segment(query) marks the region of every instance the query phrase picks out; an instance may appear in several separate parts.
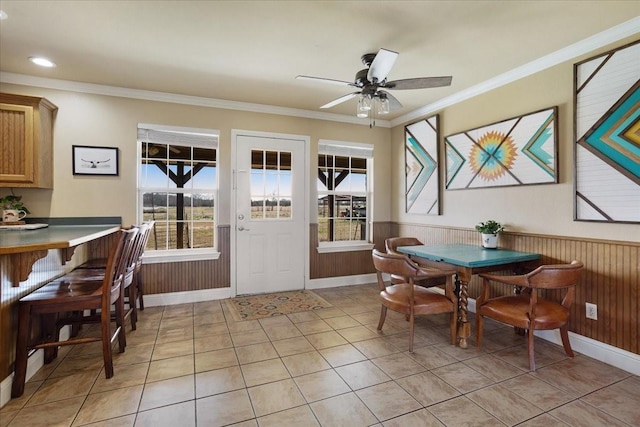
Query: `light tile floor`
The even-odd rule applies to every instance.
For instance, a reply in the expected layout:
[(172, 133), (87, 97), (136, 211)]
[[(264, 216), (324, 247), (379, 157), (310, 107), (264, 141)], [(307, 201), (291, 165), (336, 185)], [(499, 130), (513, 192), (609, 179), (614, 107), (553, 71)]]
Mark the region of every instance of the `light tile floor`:
[(316, 291), (333, 304), (332, 308), (252, 321), (233, 322), (221, 301), (148, 308), (141, 313), (137, 331), (127, 331), (127, 352), (115, 355), (115, 377), (105, 380), (99, 345), (85, 345), (62, 349), (57, 360), (43, 367), (28, 383), (23, 397), (12, 400), (0, 410), (0, 426), (205, 426), (446, 426), (640, 426), (640, 378), (582, 355), (569, 360), (560, 347), (538, 339), (536, 345), (537, 372), (527, 372), (526, 341), (504, 325), (488, 322), (482, 348), (477, 350), (473, 341), (467, 350), (449, 345), (447, 316), (422, 316), (416, 329), (416, 353), (408, 354), (408, 325), (403, 316), (390, 312), (382, 333), (375, 331), (380, 309), (375, 285), (364, 285)]

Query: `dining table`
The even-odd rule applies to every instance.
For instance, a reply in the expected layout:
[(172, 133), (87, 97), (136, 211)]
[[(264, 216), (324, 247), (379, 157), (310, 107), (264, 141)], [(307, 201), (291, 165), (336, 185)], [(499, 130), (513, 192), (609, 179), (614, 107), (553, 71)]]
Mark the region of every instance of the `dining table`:
[(527, 272), (538, 266), (541, 255), (537, 253), (525, 252), (502, 248), (485, 248), (481, 246), (466, 244), (426, 244), (428, 245), (398, 246), (397, 251), (408, 255), (419, 264), (430, 267), (446, 269), (456, 269), (456, 293), (458, 297), (458, 343), (461, 348), (467, 348), (467, 341), (470, 336), (470, 325), (468, 319), (468, 285), (473, 275), (481, 273), (510, 270), (517, 274)]

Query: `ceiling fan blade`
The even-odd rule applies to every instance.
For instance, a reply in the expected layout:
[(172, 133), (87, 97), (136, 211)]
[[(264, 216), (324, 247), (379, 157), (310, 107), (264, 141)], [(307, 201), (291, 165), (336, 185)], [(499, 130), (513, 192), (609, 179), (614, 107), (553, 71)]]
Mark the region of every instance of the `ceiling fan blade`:
[(371, 63), (367, 76), (367, 80), (370, 82), (381, 82), (386, 79), (399, 54), (395, 52), (385, 49), (380, 49)]
[(384, 86), (387, 89), (401, 90), (408, 89), (417, 89), (451, 86), (452, 76), (441, 76), (439, 77), (430, 77), (416, 78), (404, 79), (387, 82)]
[(380, 93), (384, 94), (389, 101), (389, 108), (392, 112), (393, 111), (400, 109), (403, 107), (401, 103), (392, 95), (388, 92), (379, 89), (378, 93)]
[(327, 83), (332, 84), (343, 86), (351, 86), (355, 85), (351, 82), (344, 81), (332, 79), (318, 77), (299, 75), (295, 79), (301, 80), (305, 80), (315, 82)]
[(322, 109), (327, 109), (347, 101), (353, 98), (361, 93), (362, 92), (355, 92), (343, 96), (332, 101), (320, 107)]

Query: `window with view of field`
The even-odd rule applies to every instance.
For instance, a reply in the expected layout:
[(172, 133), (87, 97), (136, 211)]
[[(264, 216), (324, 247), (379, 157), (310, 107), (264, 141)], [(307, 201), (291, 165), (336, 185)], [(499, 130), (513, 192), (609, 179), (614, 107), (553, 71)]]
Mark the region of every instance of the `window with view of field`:
[(281, 219), (285, 220), (291, 218), (292, 189), (291, 180), (291, 152), (254, 149), (251, 153), (251, 219), (259, 220), (270, 219)]
[(216, 223), (217, 171), (217, 134), (207, 134), (139, 128), (140, 162), (138, 185), (139, 206), (141, 210), (138, 217), (145, 221), (155, 220), (155, 226), (150, 235), (146, 250), (153, 251), (198, 250), (216, 250), (216, 238), (215, 227)]
[(345, 145), (338, 143), (321, 142), (319, 147), (317, 191), (318, 201), (318, 242), (343, 242), (356, 241), (360, 242), (369, 240), (370, 207), (370, 173), (373, 151), (370, 145), (362, 144)]

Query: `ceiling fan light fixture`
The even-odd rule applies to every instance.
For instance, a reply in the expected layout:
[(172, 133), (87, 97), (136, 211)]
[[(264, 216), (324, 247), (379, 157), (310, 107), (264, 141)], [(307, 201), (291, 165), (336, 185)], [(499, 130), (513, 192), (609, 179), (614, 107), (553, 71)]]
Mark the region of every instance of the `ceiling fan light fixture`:
[(369, 96), (365, 95), (361, 95), (358, 97), (358, 101), (356, 111), (357, 117), (361, 118), (365, 118), (368, 117), (369, 112), (371, 109), (371, 99)]
[(379, 115), (384, 115), (389, 114), (390, 110), (390, 106), (389, 99), (385, 96), (380, 96), (378, 99), (377, 107), (377, 111)]
[(357, 107), (356, 110), (356, 114), (358, 118), (367, 118), (368, 116), (369, 111), (367, 110), (363, 110), (361, 107), (361, 99), (362, 99), (361, 97), (358, 101)]
[(362, 111), (370, 111), (372, 108), (372, 97), (369, 95), (361, 95), (359, 102), (359, 109)]

